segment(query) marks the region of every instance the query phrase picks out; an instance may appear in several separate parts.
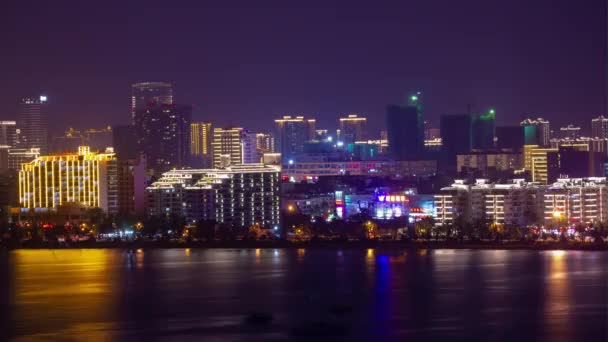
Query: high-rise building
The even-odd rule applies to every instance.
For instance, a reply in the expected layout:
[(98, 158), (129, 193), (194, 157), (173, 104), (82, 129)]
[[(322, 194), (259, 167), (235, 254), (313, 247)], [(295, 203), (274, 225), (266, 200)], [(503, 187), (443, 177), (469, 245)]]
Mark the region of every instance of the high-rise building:
[(147, 185), (145, 158), (127, 159), (122, 159), (118, 158), (116, 162), (117, 166), (117, 178), (118, 184), (117, 199), (118, 213), (123, 214), (143, 214), (145, 211), (145, 188)]
[(487, 114), (474, 115), (472, 118), (472, 148), (477, 149), (486, 150), (494, 148), (495, 126), (495, 109), (490, 109)]
[(339, 139), (345, 144), (343, 145), (353, 144), (358, 141), (363, 141), (367, 139), (366, 133), (366, 129), (367, 119), (364, 117), (360, 117), (356, 114), (350, 114), (346, 117), (340, 118), (340, 135)]
[(0, 145), (5, 146), (16, 147), (17, 143), (17, 127), (15, 121), (0, 121)]
[(20, 132), (20, 147), (28, 149), (33, 148), (39, 148), (42, 154), (46, 154), (48, 150), (48, 123), (47, 96), (42, 95), (36, 98), (30, 97), (21, 99), (19, 118), (17, 122)]
[(5, 170), (11, 170), (16, 172), (20, 170), (23, 163), (28, 163), (40, 156), (40, 149), (38, 148), (27, 149), (17, 148), (12, 148), (8, 146), (4, 145), (0, 145), (0, 171)]
[(389, 105), (387, 108), (386, 123), (389, 154), (396, 160), (412, 160), (419, 159), (424, 149), (424, 127), (422, 107), (422, 99), (420, 93), (409, 97), (407, 105)]
[(138, 109), (135, 114), (135, 130), (139, 152), (145, 156), (147, 166), (154, 174), (159, 175), (163, 172), (173, 168), (186, 166), (188, 164), (190, 152), (190, 135), (192, 107), (188, 105), (178, 105), (174, 104), (170, 105), (163, 104), (161, 105), (156, 105), (143, 109)]
[(588, 151), (592, 150), (593, 146), (593, 140), (602, 140), (600, 139), (594, 139), (583, 137), (585, 138), (575, 139), (564, 138), (562, 139), (551, 139), (550, 143), (550, 147), (558, 149), (566, 149), (580, 151)]
[(519, 151), (523, 148), (524, 142), (524, 128), (521, 126), (500, 126), (496, 128), (496, 147), (500, 149), (510, 149), (514, 151)]
[(212, 163), (212, 147), (211, 143), (213, 135), (211, 123), (203, 122), (196, 122), (191, 124), (190, 154), (191, 156), (190, 161), (191, 167), (202, 168), (210, 168)]
[(472, 146), (472, 127), (471, 116), (467, 114), (460, 114), (456, 115), (442, 115), (440, 118), (440, 131), (442, 136), (441, 157), (441, 164), (440, 169), (448, 174), (452, 174), (456, 172), (457, 164), (456, 156), (460, 154), (467, 154), (471, 152)]
[(499, 175), (512, 174), (517, 170), (521, 170), (523, 166), (523, 157), (521, 153), (515, 152), (475, 152), (468, 154), (461, 154), (457, 155), (457, 169), (458, 173), (466, 173), (473, 174), (477, 176), (495, 178)]
[(275, 151), (275, 139), (273, 135), (269, 133), (257, 133), (256, 136), (256, 143), (259, 155), (260, 154), (261, 155), (265, 153), (274, 153)]
[(607, 118), (602, 115), (598, 117), (593, 119), (592, 120), (591, 125), (592, 135), (590, 135), (594, 138), (608, 138), (608, 118)]
[(468, 223), (472, 223), (478, 220), (484, 220), (497, 223), (519, 226), (525, 226), (537, 223), (532, 221), (531, 217), (542, 216), (542, 198), (545, 187), (519, 179), (513, 179), (503, 184), (490, 183), (485, 179), (477, 179), (474, 184), (468, 184), (461, 180), (456, 180), (451, 186), (442, 188), (439, 194), (435, 195), (435, 211), (434, 216), (437, 225), (453, 224), (458, 217)]
[(168, 105), (173, 104), (173, 88), (171, 84), (166, 82), (140, 82), (131, 85), (132, 95), (131, 111), (133, 122), (135, 119), (135, 111), (144, 109), (148, 106), (159, 105)]
[(112, 127), (112, 144), (114, 151), (116, 155), (119, 159), (133, 159), (137, 158), (139, 154), (137, 142), (135, 140), (136, 134), (134, 126), (130, 125), (116, 125)]
[(604, 167), (606, 160), (605, 154), (598, 152), (591, 152), (587, 150), (588, 146), (582, 149), (575, 146), (568, 147), (563, 145), (557, 152), (551, 152), (547, 154), (547, 173), (548, 183), (554, 182), (560, 178), (574, 178), (597, 177), (603, 176), (604, 172)]
[(569, 178), (559, 179), (545, 190), (543, 203), (544, 211), (543, 217), (546, 224), (550, 224), (556, 218), (560, 218), (565, 222), (570, 224), (604, 222), (608, 217), (608, 189), (606, 178), (600, 177), (593, 177), (589, 178)]
[(149, 216), (159, 216), (169, 214), (175, 214), (185, 218), (188, 223), (193, 223), (203, 220), (211, 220), (234, 227), (248, 227), (255, 225), (267, 228), (279, 229), (280, 219), (280, 195), (279, 191), (281, 178), (281, 167), (261, 164), (241, 164), (219, 169), (197, 170), (190, 169), (184, 170), (174, 170), (164, 173), (162, 178), (147, 188), (147, 211)]
[(213, 133), (212, 147), (213, 151), (213, 167), (217, 168), (237, 164), (258, 163), (260, 159), (257, 152), (257, 148), (256, 135), (242, 128), (214, 128)]
[(524, 135), (525, 145), (538, 145), (542, 147), (546, 147), (550, 146), (550, 125), (549, 121), (541, 118), (535, 119), (526, 119), (519, 124), (524, 128)]
[(578, 139), (581, 135), (581, 129), (580, 127), (569, 124), (569, 125), (562, 127), (560, 127), (560, 138), (563, 139), (573, 139), (571, 140)]
[(9, 222), (10, 212), (10, 208), (18, 206), (18, 176), (16, 172), (0, 170), (0, 225), (7, 227)]
[(77, 153), (46, 156), (41, 156), (30, 162), (22, 165), (19, 175), (19, 201), (21, 207), (33, 209), (40, 208), (55, 209), (61, 205), (74, 204), (81, 205), (85, 207), (98, 207), (111, 214), (116, 213), (118, 206), (118, 184), (116, 164), (116, 156), (112, 153), (92, 153), (87, 146), (82, 146)]
[(283, 118), (275, 120), (277, 131), (276, 139), (282, 155), (282, 159), (285, 160), (293, 159), (296, 155), (301, 154), (303, 151), (304, 142), (315, 139), (315, 119), (306, 119), (302, 116), (293, 117), (289, 116), (284, 116)]
[(256, 163), (260, 163), (262, 156), (258, 153), (257, 144), (257, 135), (248, 131), (244, 131), (244, 135), (243, 135), (241, 140), (242, 144), (242, 163), (245, 164)]
[(211, 123), (203, 122), (195, 122), (191, 124), (191, 145), (190, 151), (191, 155), (198, 156), (209, 156), (212, 154), (211, 147), (212, 134), (211, 127), (212, 127)]
[(548, 173), (549, 167), (547, 155), (552, 152), (558, 152), (558, 148), (547, 148), (536, 145), (524, 145), (524, 169), (530, 173), (533, 182), (538, 182), (542, 184), (547, 184), (549, 180), (549, 176)]

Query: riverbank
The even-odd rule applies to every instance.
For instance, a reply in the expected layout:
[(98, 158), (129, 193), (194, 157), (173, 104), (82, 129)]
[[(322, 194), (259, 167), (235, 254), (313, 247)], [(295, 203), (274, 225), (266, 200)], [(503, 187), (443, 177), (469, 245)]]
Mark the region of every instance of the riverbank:
[(165, 241), (130, 241), (94, 242), (90, 241), (66, 243), (62, 244), (43, 242), (28, 242), (17, 245), (0, 245), (4, 248), (13, 249), (86, 249), (90, 248), (113, 249), (141, 249), (192, 248), (208, 249), (225, 248), (231, 248), (294, 249), (301, 248), (342, 250), (343, 249), (367, 249), (371, 248), (394, 249), (463, 249), (486, 250), (581, 250), (608, 251), (608, 243), (586, 243), (569, 241), (563, 242), (523, 242), (517, 241), (495, 242), (470, 242), (448, 241), (302, 241), (296, 242), (279, 240), (277, 241), (233, 241), (199, 242)]

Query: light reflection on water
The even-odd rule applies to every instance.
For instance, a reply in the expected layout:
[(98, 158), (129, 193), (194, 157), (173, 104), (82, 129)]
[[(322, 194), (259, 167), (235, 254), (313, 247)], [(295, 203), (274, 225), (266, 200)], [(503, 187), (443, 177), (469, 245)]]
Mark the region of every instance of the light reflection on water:
[[(283, 340), (290, 337), (291, 330), (304, 322), (327, 321), (346, 326), (351, 340), (418, 339), (515, 340), (524, 338), (549, 341), (572, 340), (607, 340), (607, 284), (608, 252), (423, 250), (321, 250), (250, 249), (86, 250), (20, 250), (0, 255), (0, 270), (8, 302), (0, 301), (0, 312), (10, 318), (7, 331), (17, 341), (68, 339), (92, 341), (157, 339), (164, 340)], [(274, 320), (269, 326), (254, 329), (242, 322), (249, 312), (272, 313)], [(353, 310), (342, 313), (331, 312), (334, 305), (345, 305)]]

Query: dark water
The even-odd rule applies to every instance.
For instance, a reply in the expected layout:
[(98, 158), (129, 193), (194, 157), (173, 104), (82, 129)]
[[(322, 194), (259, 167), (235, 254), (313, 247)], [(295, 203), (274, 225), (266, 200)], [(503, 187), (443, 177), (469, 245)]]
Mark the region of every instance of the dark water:
[[(346, 250), (207, 250), (171, 249), (127, 252), (119, 250), (25, 250), (0, 253), (0, 269), (2, 296), (0, 300), (1, 334), (17, 341), (110, 341), (114, 340), (157, 341), (262, 341), (285, 340), (316, 331), (313, 327), (325, 322), (323, 333), (336, 334), (332, 339), (369, 341), (400, 340), (467, 340), (608, 341), (608, 252), (549, 251), (470, 251), (466, 250), (422, 251)], [(274, 318), (270, 324), (260, 326), (243, 323), (249, 312), (268, 312)]]

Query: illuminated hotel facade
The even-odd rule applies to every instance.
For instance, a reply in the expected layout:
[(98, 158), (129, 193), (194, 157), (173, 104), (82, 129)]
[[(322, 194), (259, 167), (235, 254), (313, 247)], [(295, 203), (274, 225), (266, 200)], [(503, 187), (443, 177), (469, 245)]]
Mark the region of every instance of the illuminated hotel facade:
[(191, 155), (198, 156), (210, 156), (212, 151), (211, 150), (211, 142), (212, 138), (211, 123), (201, 122), (197, 122), (195, 123), (191, 123), (191, 150), (190, 148)]
[(256, 135), (242, 128), (215, 128), (213, 131), (213, 139), (212, 143), (213, 151), (213, 167), (227, 166), (234, 164), (239, 164), (258, 163), (260, 159), (258, 156), (256, 145)]
[(248, 227), (255, 224), (268, 228), (278, 228), (280, 221), (280, 167), (261, 164), (241, 164), (217, 169), (188, 169), (167, 171), (161, 178), (146, 189), (147, 205), (147, 212), (149, 216), (162, 216), (174, 214), (185, 218), (188, 223), (195, 223), (201, 220), (214, 220), (221, 224), (225, 224), (235, 227)]
[(560, 179), (548, 187), (544, 195), (544, 218), (546, 222), (555, 219), (562, 219), (566, 222), (588, 223), (603, 222), (608, 218), (608, 185), (605, 178), (601, 177), (592, 177), (588, 178), (582, 178)]
[(527, 182), (522, 179), (514, 179), (507, 183), (502, 184), (492, 183), (484, 179), (477, 179), (474, 184), (469, 184), (462, 180), (456, 180), (450, 187), (442, 188), (440, 192), (435, 195), (435, 211), (434, 216), (436, 225), (452, 225), (459, 216), (464, 222), (472, 223), (484, 220), (495, 223), (516, 226), (541, 225), (554, 228), (558, 224), (570, 226), (578, 224), (586, 224), (604, 222), (608, 217), (608, 183), (605, 177), (590, 177), (588, 178), (562, 178), (549, 185), (544, 185), (532, 182)]
[(541, 218), (543, 192), (546, 187), (533, 183), (527, 182), (522, 179), (514, 179), (507, 183), (502, 184), (492, 183), (485, 179), (477, 179), (474, 184), (468, 184), (462, 180), (456, 180), (450, 187), (442, 188), (440, 193), (435, 196), (435, 221), (437, 225), (453, 225), (459, 216), (464, 222), (473, 223), (482, 220), (495, 223), (518, 226), (524, 226), (531, 223), (529, 219), (535, 212)]
[(547, 184), (549, 179), (548, 174), (548, 170), (547, 157), (548, 153), (556, 152), (560, 151), (556, 148), (548, 148), (540, 147), (537, 145), (524, 145), (524, 169), (530, 173), (533, 182), (538, 182), (542, 184)]
[(72, 204), (87, 207), (98, 207), (110, 214), (118, 212), (118, 182), (116, 156), (112, 153), (94, 153), (86, 146), (80, 146), (77, 154), (64, 154), (45, 156), (41, 156), (28, 163), (23, 164), (19, 174), (19, 200), (21, 208), (25, 208), (37, 210), (56, 210), (59, 206)]

